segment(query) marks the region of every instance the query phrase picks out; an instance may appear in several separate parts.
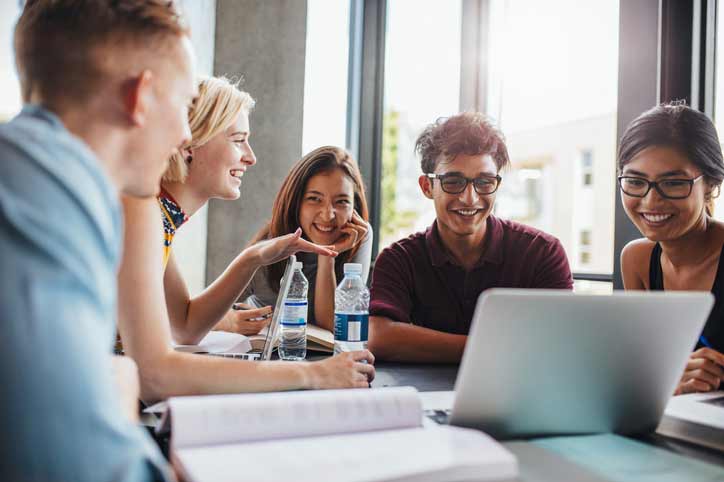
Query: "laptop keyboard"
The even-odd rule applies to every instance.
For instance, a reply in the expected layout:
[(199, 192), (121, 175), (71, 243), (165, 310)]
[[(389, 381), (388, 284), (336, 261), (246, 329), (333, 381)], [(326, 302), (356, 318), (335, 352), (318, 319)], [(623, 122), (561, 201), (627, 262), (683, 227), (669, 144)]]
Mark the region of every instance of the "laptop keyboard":
[(444, 425), (449, 423), (449, 421), (451, 410), (447, 409), (448, 410), (425, 410), (424, 415), (431, 420), (438, 424)]
[(256, 360), (260, 359), (261, 355), (260, 353), (242, 353), (244, 354), (238, 353), (204, 353), (204, 355), (217, 357), (238, 359), (247, 360)]
[(705, 400), (702, 402), (706, 403), (721, 407), (724, 407), (724, 397), (718, 397), (711, 399)]

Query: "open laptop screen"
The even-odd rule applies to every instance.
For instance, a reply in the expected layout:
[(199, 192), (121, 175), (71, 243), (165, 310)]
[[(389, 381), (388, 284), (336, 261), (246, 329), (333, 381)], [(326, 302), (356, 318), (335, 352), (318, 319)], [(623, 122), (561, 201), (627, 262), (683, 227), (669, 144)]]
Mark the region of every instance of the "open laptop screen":
[(276, 339), (279, 331), (279, 321), (283, 311), (284, 303), (289, 291), (292, 270), (297, 258), (293, 255), (289, 257), (280, 285), (280, 288), (273, 313), (272, 319), (268, 328), (261, 356), (261, 360), (270, 360)]

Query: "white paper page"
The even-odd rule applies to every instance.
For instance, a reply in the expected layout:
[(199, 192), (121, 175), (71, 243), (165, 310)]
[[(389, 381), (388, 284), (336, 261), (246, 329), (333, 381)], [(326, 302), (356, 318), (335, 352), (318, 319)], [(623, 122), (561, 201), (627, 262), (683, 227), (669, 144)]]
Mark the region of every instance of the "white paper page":
[(454, 403), (455, 391), (431, 391), (429, 392), (420, 392), (419, 394), (422, 404), (423, 410), (451, 410)]
[[(724, 406), (706, 402), (709, 400), (724, 399), (724, 391), (719, 391), (710, 393), (698, 393), (675, 396), (671, 398), (665, 410), (665, 416), (672, 417), (699, 424), (719, 429), (724, 430)], [(724, 433), (722, 437), (724, 440)]]
[(196, 345), (185, 345), (173, 344), (174, 348), (178, 351), (190, 352), (195, 353), (201, 352), (216, 353), (246, 353), (251, 350), (251, 344), (249, 340), (246, 336), (240, 334), (218, 331), (211, 331)]
[(246, 480), (257, 482), (275, 482), (286, 480), (297, 482), (315, 482), (326, 480), (338, 482), (405, 481), (425, 482), (429, 481), (512, 480), (518, 475), (516, 458), (499, 444), (481, 432), (453, 427), (440, 427), (430, 430), (422, 428), (372, 432), (299, 439), (293, 439), (180, 450), (173, 454), (174, 462), (191, 482), (228, 482)]
[(422, 422), (422, 410), (417, 391), (411, 387), (390, 387), (391, 388), (305, 391), (255, 394), (176, 397), (169, 399), (172, 428), (172, 443), (175, 448), (282, 438), (412, 427), (420, 427)]

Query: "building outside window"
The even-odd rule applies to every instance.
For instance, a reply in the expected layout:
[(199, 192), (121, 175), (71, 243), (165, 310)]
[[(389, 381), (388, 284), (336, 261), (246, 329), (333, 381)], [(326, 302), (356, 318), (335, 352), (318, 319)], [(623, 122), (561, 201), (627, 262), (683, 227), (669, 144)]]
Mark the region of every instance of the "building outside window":
[(593, 186), (593, 156), (591, 150), (583, 150), (581, 153), (582, 182), (583, 186)]
[[(573, 0), (491, 0), (489, 48), (487, 53), (488, 77), (487, 112), (501, 128), (507, 139), (513, 169), (502, 173), (503, 179), (496, 204), (498, 215), (534, 226), (558, 237), (567, 251), (572, 271), (611, 274), (613, 269), (613, 247), (618, 69), (618, 43), (619, 9), (618, 1), (580, 2)], [(581, 234), (585, 231), (587, 242), (584, 246)], [(531, 184), (531, 172), (535, 172), (535, 184)]]
[(384, 107), (381, 191), (380, 250), (397, 240), (429, 226), (435, 218), (434, 205), (421, 194), (417, 179), (421, 172), (419, 161), (414, 152), (415, 140), (425, 126), (440, 117), (456, 114), (459, 110), (462, 4), (461, 0), (393, 0), (388, 2), (386, 33)]

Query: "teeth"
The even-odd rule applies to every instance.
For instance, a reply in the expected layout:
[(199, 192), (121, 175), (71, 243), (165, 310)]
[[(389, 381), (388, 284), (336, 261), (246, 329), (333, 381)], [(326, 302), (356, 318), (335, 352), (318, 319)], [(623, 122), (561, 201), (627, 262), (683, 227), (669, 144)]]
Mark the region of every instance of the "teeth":
[(323, 232), (330, 232), (334, 230), (334, 227), (324, 227), (317, 224), (315, 224), (315, 227), (319, 230)]
[(658, 223), (656, 222), (661, 222), (666, 220), (672, 217), (672, 215), (670, 214), (648, 214), (642, 213), (642, 216), (648, 221)]
[(236, 169), (235, 170), (231, 170), (230, 173), (233, 177), (239, 178), (243, 177), (245, 171)]
[(456, 210), (457, 213), (466, 216), (471, 216), (477, 213), (478, 210), (474, 209), (475, 210)]

